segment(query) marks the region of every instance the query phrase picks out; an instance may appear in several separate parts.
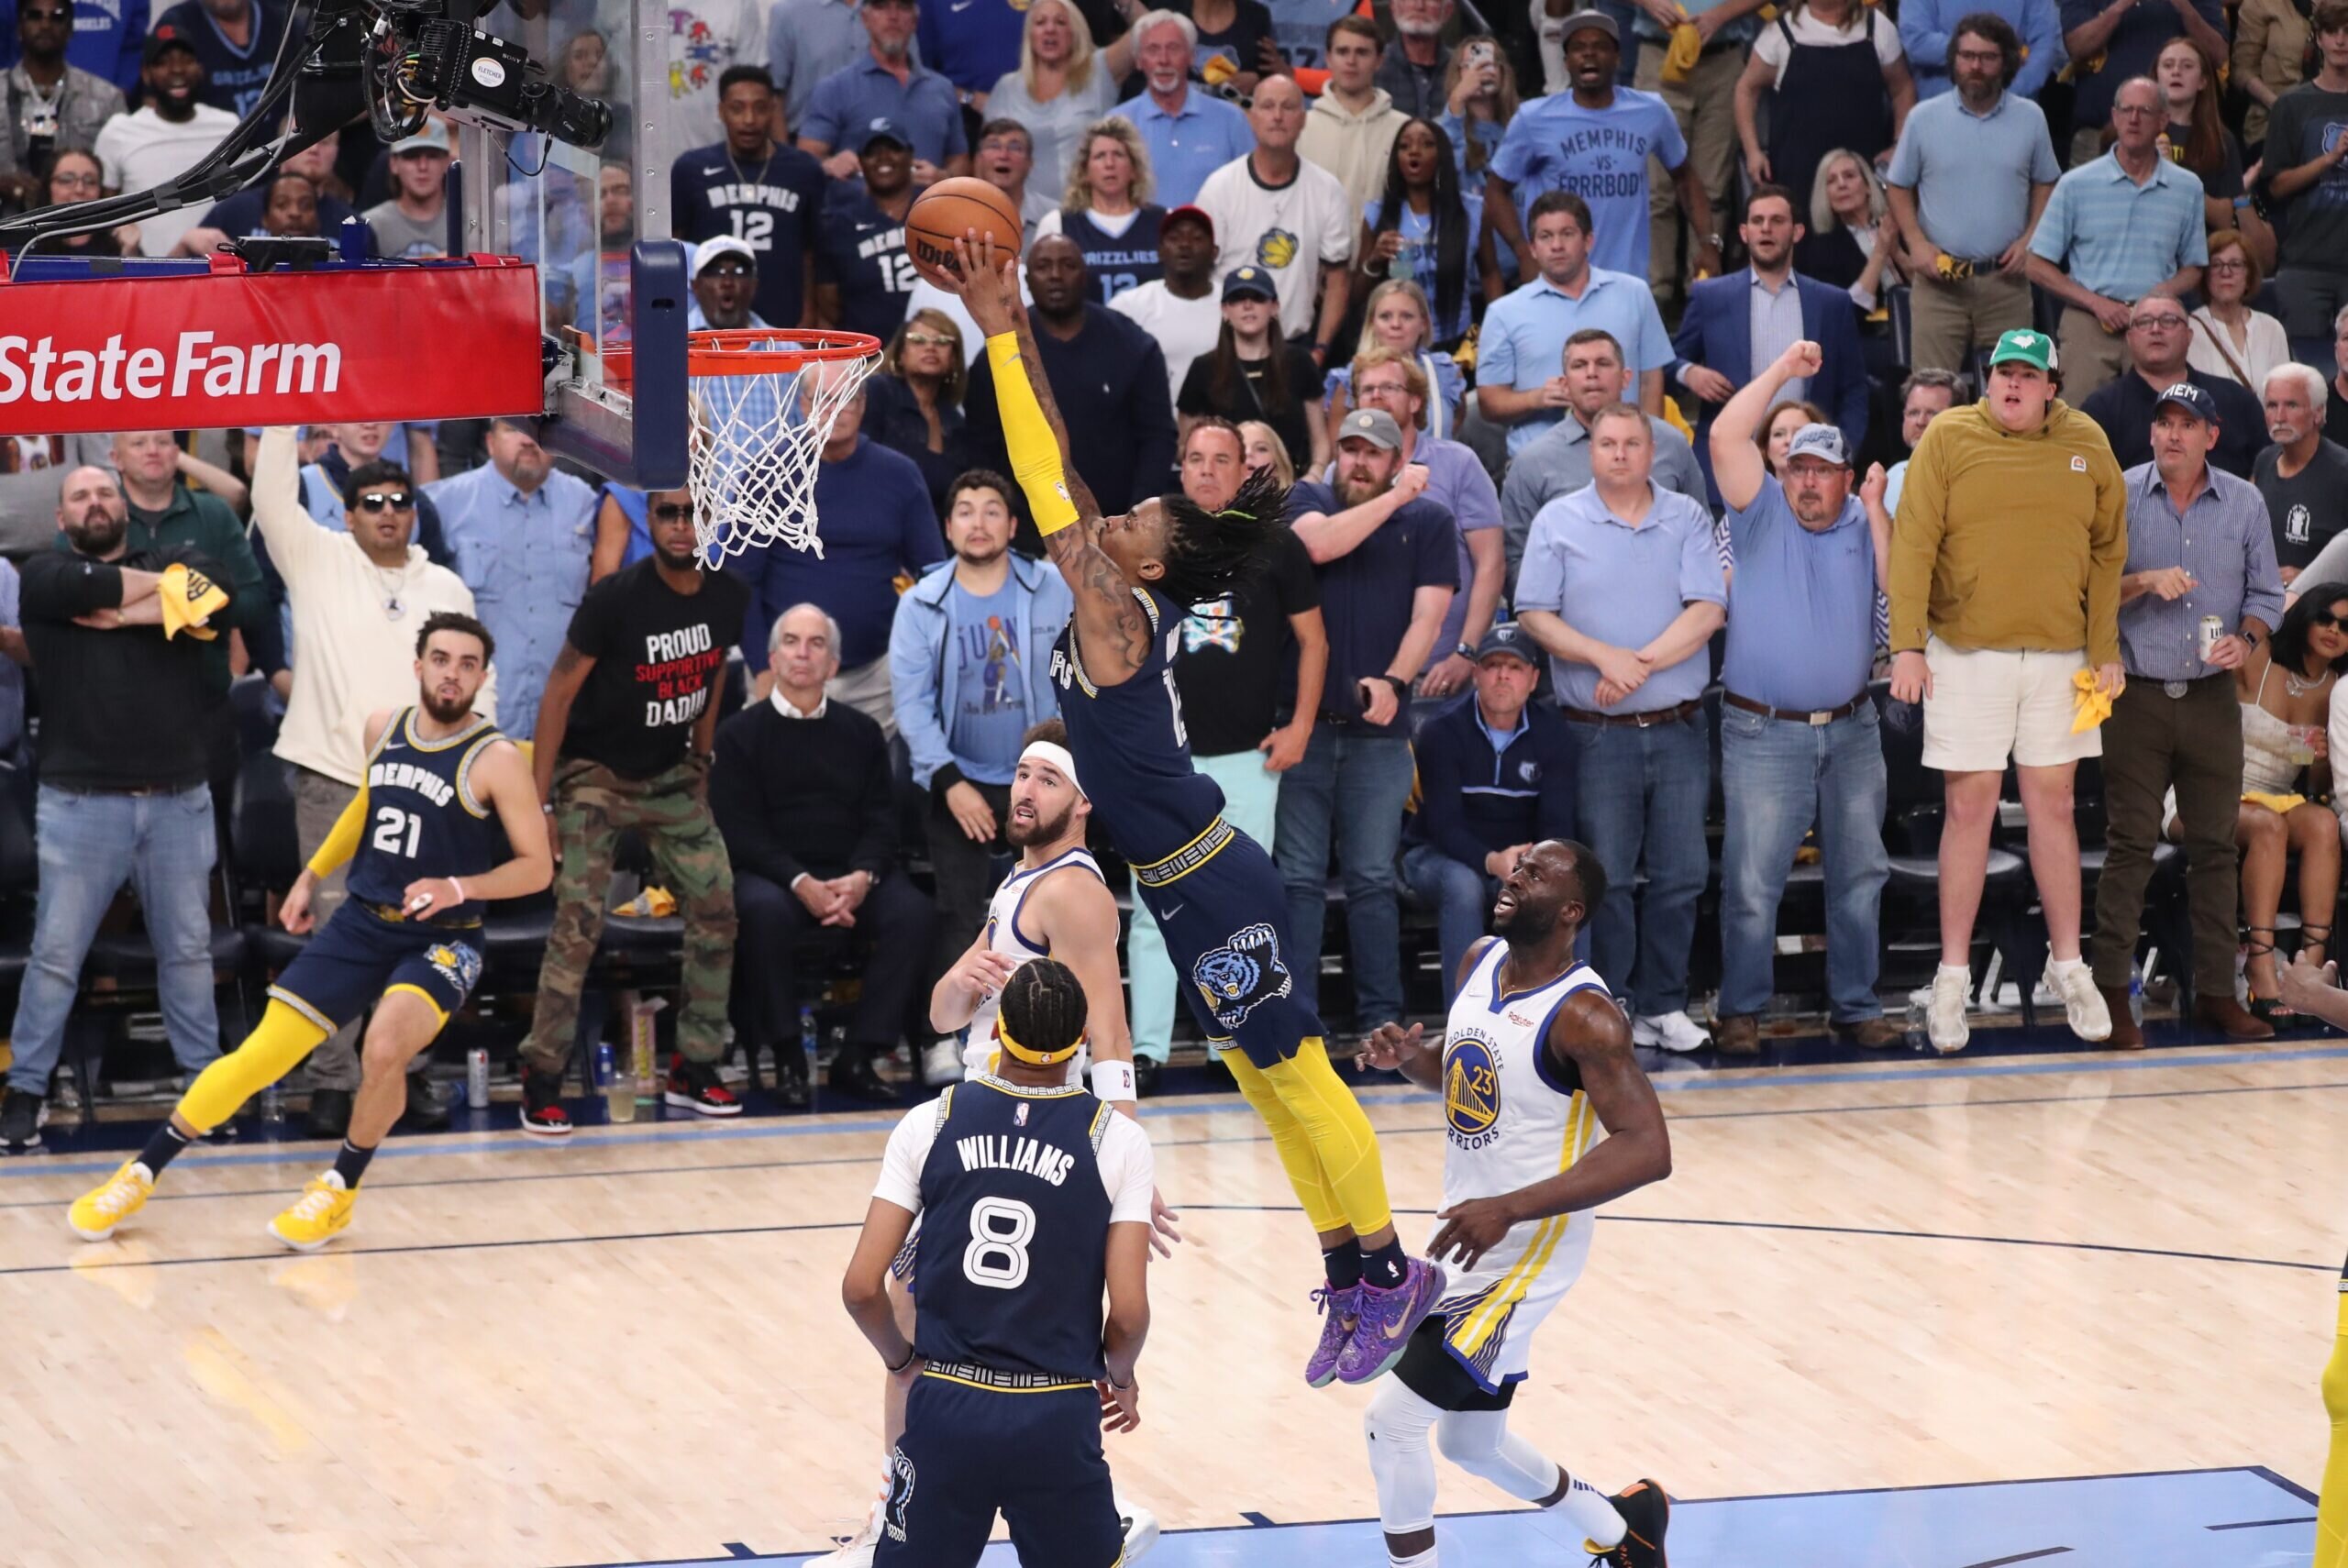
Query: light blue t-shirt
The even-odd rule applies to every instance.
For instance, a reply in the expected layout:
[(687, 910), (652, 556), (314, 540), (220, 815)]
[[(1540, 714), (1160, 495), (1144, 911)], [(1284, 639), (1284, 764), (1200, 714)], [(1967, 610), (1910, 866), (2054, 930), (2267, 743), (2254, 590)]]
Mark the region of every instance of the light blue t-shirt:
[(1534, 199), (1551, 190), (1567, 190), (1579, 195), (1590, 208), (1593, 232), (1589, 260), (1596, 267), (1646, 278), (1650, 247), (1649, 158), (1658, 158), (1667, 170), (1677, 170), (1689, 157), (1685, 140), (1668, 106), (1655, 94), (1619, 87), (1607, 109), (1586, 109), (1567, 92), (1523, 105), (1492, 159), (1490, 171), (1514, 187), (1520, 224), (1525, 223)]
[[(1401, 249), (1388, 267), (1387, 279), (1416, 282), (1428, 297), (1430, 313), (1439, 311), (1437, 282), (1437, 249), (1434, 214), (1420, 215), (1405, 204), (1395, 230), (1401, 237)], [(1476, 283), (1476, 244), (1482, 224), (1484, 198), (1480, 190), (1460, 192), (1466, 218), (1462, 279), (1456, 308), (1449, 321), (1434, 321), (1434, 340), (1446, 343), (1464, 337), (1469, 326)], [(1382, 200), (1373, 199), (1364, 204), (1364, 222), (1374, 236), (1382, 212)]]
[(1024, 662), (1036, 651), (1022, 646), (1019, 597), (1007, 579), (1003, 587), (987, 597), (973, 596), (957, 581), (948, 591), (947, 603), (951, 627), (947, 656), (956, 661), (958, 698), (954, 712), (947, 716), (947, 746), (958, 768), (973, 782), (1007, 786), (1014, 776), (1024, 734), (1029, 724)]
[[(1534, 517), (1522, 565), (1514, 604), (1518, 613), (1539, 609), (1556, 614), (1578, 632), (1614, 646), (1636, 649), (1660, 635), (1690, 602), (1726, 604), (1726, 586), (1708, 510), (1698, 501), (1650, 485), (1651, 508), (1635, 528), (1613, 516), (1593, 485), (1548, 502)], [(1700, 697), (1709, 676), (1709, 652), (1700, 647), (1678, 664), (1654, 669), (1645, 683), (1604, 712), (1618, 713), (1655, 712)], [(1594, 666), (1552, 657), (1551, 670), (1561, 705), (1595, 712), (1600, 674)]]

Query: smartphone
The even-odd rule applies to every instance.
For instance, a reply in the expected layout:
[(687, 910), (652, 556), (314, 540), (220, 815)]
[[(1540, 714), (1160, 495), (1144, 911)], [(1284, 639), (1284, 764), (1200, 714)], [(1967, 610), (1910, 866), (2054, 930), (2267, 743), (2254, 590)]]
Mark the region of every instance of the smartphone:
[(1491, 39), (1480, 39), (1468, 43), (1466, 47), (1466, 63), (1468, 69), (1487, 69), (1495, 63), (1495, 45)]

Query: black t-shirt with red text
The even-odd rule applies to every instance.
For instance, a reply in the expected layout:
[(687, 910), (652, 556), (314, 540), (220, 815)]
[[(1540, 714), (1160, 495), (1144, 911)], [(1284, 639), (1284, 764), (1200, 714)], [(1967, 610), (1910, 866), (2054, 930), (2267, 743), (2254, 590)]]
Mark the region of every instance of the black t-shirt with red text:
[(571, 646), (596, 661), (573, 704), (561, 745), (561, 756), (595, 761), (631, 779), (648, 779), (681, 762), (688, 751), (692, 726), (717, 697), (728, 652), (740, 640), (749, 600), (748, 589), (729, 575), (703, 571), (696, 594), (679, 594), (663, 581), (657, 559), (648, 558), (590, 587), (574, 613), (566, 638)]

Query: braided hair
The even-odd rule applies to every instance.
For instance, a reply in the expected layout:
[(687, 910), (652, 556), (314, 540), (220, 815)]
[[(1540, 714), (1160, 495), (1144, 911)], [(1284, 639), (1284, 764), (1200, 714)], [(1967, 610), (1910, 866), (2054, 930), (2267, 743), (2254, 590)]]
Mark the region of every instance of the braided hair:
[(1212, 513), (1179, 491), (1160, 497), (1168, 515), (1163, 577), (1154, 586), (1179, 603), (1190, 605), (1220, 598), (1259, 572), (1286, 521), (1287, 490), (1268, 466), (1249, 475), (1230, 502)]
[(1089, 1012), (1088, 999), (1076, 975), (1065, 965), (1047, 957), (1037, 957), (1019, 966), (1004, 985), (1001, 1001), (1002, 1022), (1009, 1034), (1026, 1048), (1041, 1053), (1057, 1053), (1071, 1046), (1084, 1034)]

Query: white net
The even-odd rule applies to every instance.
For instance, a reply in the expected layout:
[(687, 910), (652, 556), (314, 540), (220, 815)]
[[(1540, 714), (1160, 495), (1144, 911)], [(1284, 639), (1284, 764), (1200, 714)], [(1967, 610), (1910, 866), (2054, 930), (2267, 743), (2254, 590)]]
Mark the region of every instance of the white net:
[[(880, 348), (876, 341), (861, 355), (794, 363), (772, 372), (692, 375), (688, 383), (692, 426), (690, 480), (695, 501), (695, 527), (705, 558), (716, 562), (756, 547), (778, 544), (822, 556), (814, 494), (821, 455), (839, 415), (880, 362)], [(725, 348), (785, 355), (842, 345), (780, 334), (746, 342), (730, 334)]]

